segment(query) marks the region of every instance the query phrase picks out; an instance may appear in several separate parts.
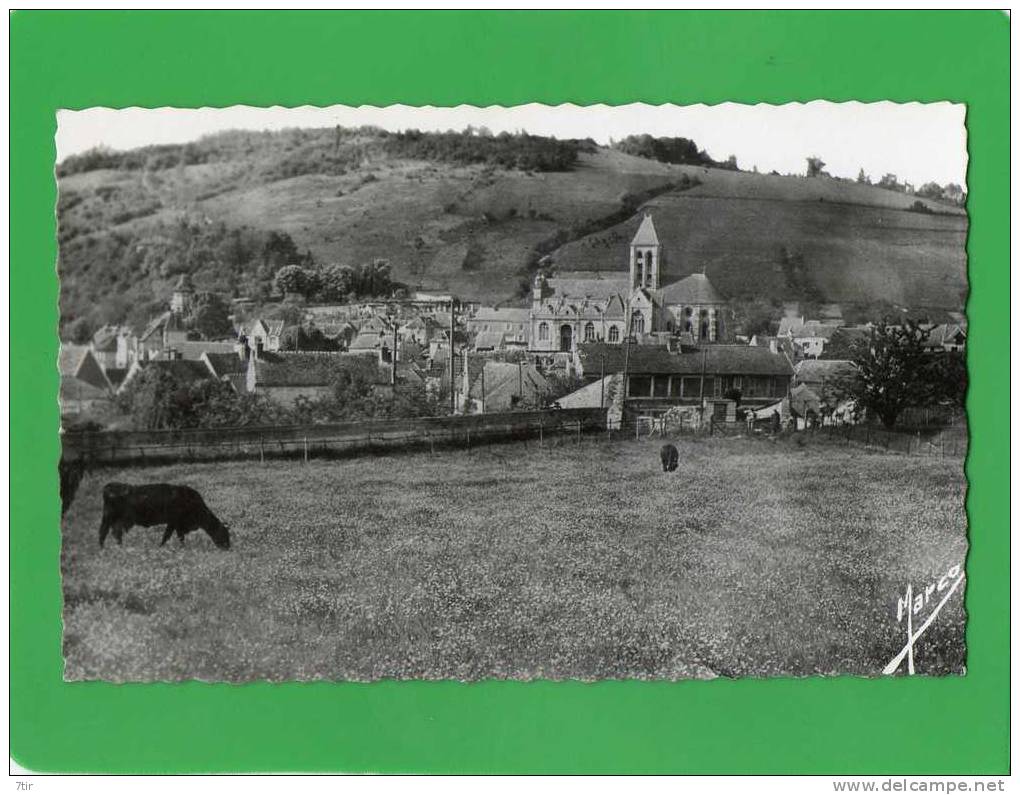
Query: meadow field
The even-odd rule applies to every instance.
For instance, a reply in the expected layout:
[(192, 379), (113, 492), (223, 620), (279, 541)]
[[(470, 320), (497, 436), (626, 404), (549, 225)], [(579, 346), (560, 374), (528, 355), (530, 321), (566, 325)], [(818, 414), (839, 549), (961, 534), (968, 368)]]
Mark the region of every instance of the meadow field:
[[(586, 438), (580, 443), (497, 445), (465, 450), (384, 455), (335, 461), (230, 462), (100, 471), (89, 473), (64, 521), (62, 555), (65, 673), (67, 680), (280, 680), (299, 679), (664, 678), (837, 674), (876, 675), (905, 644), (905, 624), (897, 623), (896, 606), (908, 583), (921, 590), (966, 558), (965, 480), (961, 460), (915, 457), (826, 443), (707, 438), (682, 439), (679, 472), (661, 473), (657, 440), (613, 442)], [(160, 549), (158, 529), (134, 528), (122, 545), (97, 546), (102, 485), (113, 481), (186, 483), (200, 489), (208, 505), (232, 527), (233, 549), (219, 552), (201, 531)], [(914, 650), (916, 669), (921, 674), (963, 673), (965, 665), (963, 588), (951, 598)]]

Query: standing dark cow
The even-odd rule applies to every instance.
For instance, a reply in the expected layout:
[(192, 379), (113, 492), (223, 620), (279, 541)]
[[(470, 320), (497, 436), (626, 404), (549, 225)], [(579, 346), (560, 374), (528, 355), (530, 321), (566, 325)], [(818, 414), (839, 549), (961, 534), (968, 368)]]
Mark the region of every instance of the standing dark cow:
[(672, 444), (666, 444), (661, 447), (660, 456), (663, 472), (673, 472), (678, 468), (679, 460), (679, 452), (676, 446)]
[(186, 534), (201, 527), (220, 549), (230, 549), (229, 528), (212, 513), (196, 490), (186, 486), (163, 484), (135, 486), (119, 483), (108, 483), (103, 489), (103, 514), (99, 534), (99, 542), (102, 547), (109, 532), (113, 533), (115, 539), (121, 545), (123, 533), (135, 525), (146, 527), (163, 524), (167, 525), (160, 544), (164, 545), (175, 532), (182, 546)]
[(58, 464), (58, 469), (60, 481), (60, 495), (62, 507), (62, 516), (67, 512), (73, 501), (86, 469), (85, 461), (81, 459), (72, 461), (61, 458)]

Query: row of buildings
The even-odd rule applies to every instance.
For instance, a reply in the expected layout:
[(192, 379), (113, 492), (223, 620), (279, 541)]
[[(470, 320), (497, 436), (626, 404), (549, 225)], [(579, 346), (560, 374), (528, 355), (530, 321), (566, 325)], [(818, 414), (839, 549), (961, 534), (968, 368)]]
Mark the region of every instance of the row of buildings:
[[(499, 411), (548, 403), (556, 377), (588, 382), (585, 388), (563, 400), (571, 406), (598, 398), (604, 406), (607, 390), (620, 403), (654, 416), (676, 406), (696, 407), (699, 413), (733, 420), (737, 405), (748, 411), (763, 411), (785, 399), (794, 414), (833, 413), (837, 407), (829, 385), (846, 375), (849, 361), (827, 357), (827, 350), (870, 335), (870, 327), (844, 325), (838, 306), (823, 306), (819, 320), (805, 319), (790, 308), (772, 335), (738, 336), (733, 330), (727, 303), (702, 272), (662, 285), (664, 254), (651, 215), (644, 215), (630, 245), (627, 269), (616, 272), (572, 272), (535, 276), (530, 307), (491, 307), (459, 302), (451, 295), (418, 293), (405, 300), (304, 308), (304, 324), (289, 328), (282, 319), (257, 318), (238, 325), (230, 339), (196, 340), (184, 320), (195, 299), (195, 288), (185, 275), (177, 282), (166, 310), (137, 335), (131, 328), (101, 328), (87, 347), (61, 347), (62, 403), (65, 415), (81, 415), (128, 387), (147, 367), (165, 368), (181, 381), (212, 378), (229, 383), (238, 392), (263, 394), (285, 405), (326, 394), (351, 356), (370, 357), (377, 365), (377, 388), (381, 393), (405, 382), (451, 397), (457, 411)], [(932, 328), (928, 343), (938, 349), (957, 350), (965, 345), (966, 325), (962, 322)], [(306, 347), (302, 341), (331, 350), (287, 350)]]

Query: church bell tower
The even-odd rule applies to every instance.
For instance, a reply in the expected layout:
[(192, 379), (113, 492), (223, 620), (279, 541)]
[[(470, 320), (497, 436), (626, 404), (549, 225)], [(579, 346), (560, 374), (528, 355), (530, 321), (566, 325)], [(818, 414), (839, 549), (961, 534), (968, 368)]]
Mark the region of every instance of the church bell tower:
[(641, 288), (659, 290), (659, 280), (661, 256), (661, 246), (650, 213), (646, 213), (630, 245), (630, 286), (632, 291)]

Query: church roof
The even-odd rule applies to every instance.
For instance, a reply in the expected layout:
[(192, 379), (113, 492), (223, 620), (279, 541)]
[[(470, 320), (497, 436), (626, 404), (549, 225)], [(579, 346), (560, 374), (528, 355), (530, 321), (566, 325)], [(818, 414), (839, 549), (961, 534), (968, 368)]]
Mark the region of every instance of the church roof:
[(685, 304), (701, 305), (706, 304), (721, 304), (725, 301), (703, 273), (694, 273), (661, 289), (661, 298), (663, 303), (672, 305)]
[(659, 240), (653, 223), (651, 214), (646, 213), (631, 243), (632, 246), (659, 246)]
[(561, 276), (551, 277), (546, 282), (547, 286), (555, 296), (579, 299), (588, 298), (598, 300), (605, 300), (615, 295), (627, 294), (629, 285), (629, 274), (625, 272), (609, 272), (605, 274), (589, 272), (568, 273)]

